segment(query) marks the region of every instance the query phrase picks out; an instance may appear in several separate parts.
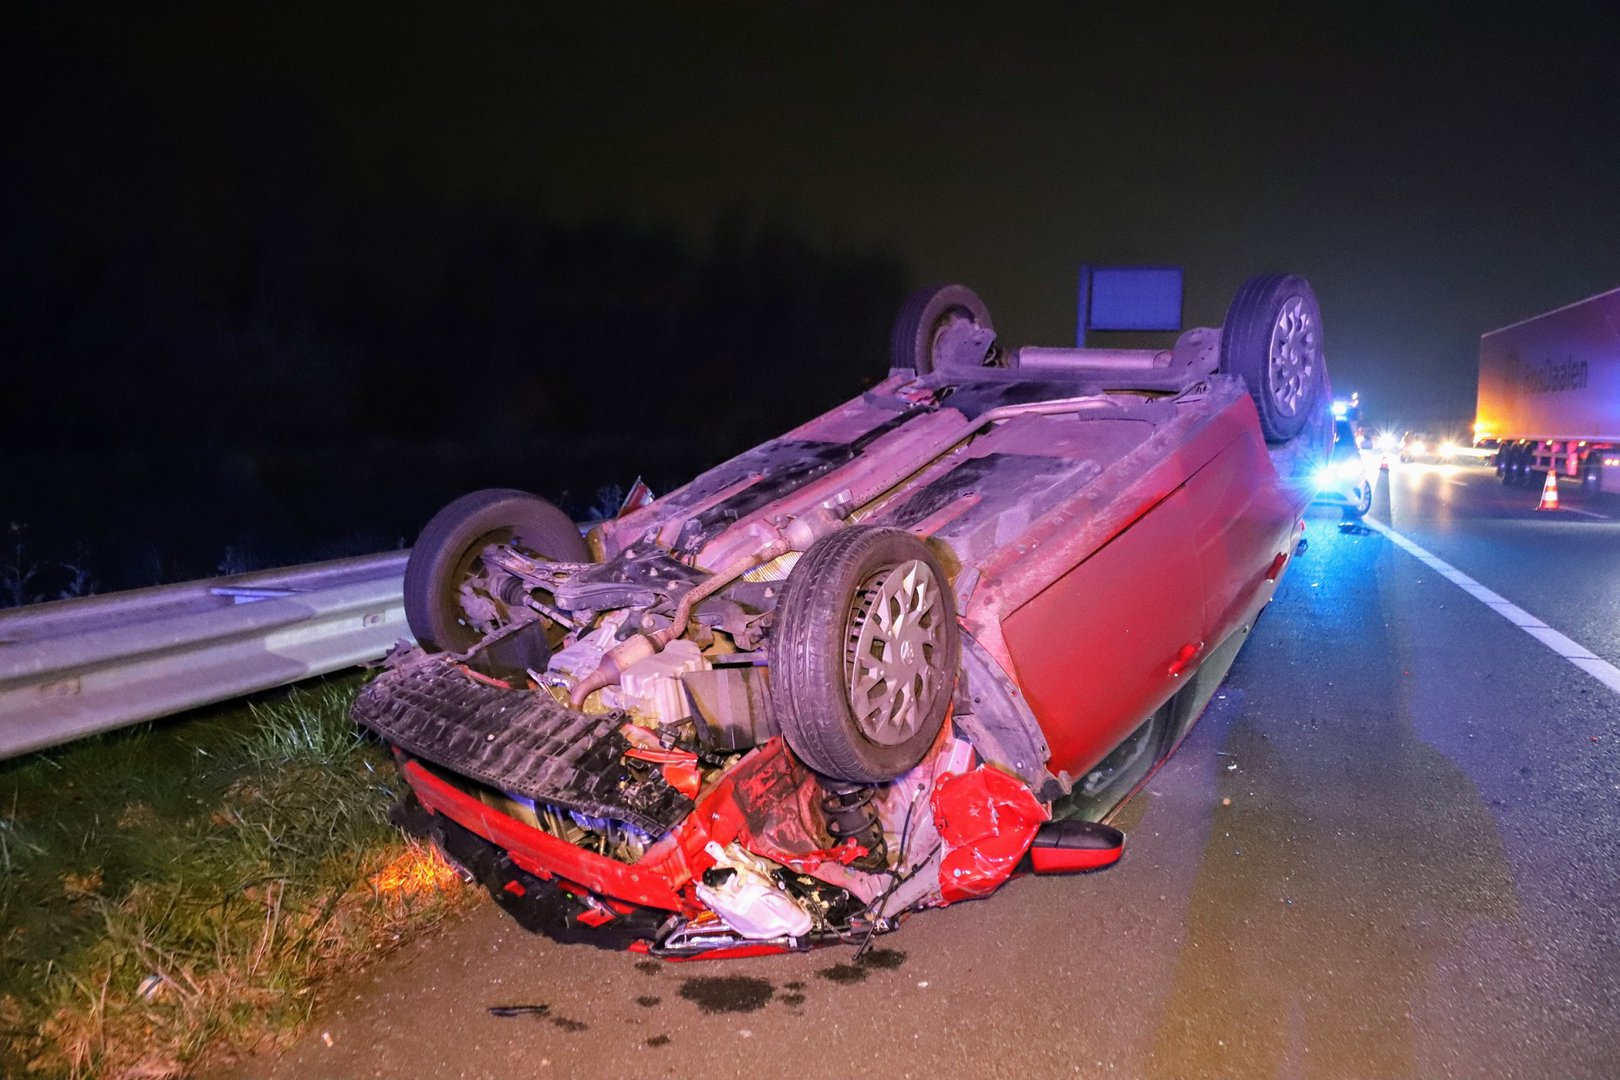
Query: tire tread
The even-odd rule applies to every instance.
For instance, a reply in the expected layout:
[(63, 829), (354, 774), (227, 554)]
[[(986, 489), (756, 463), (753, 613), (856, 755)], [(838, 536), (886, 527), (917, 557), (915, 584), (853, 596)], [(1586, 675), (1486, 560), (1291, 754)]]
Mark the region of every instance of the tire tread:
[[(922, 557), (931, 564), (947, 604), (949, 673), (955, 675), (959, 642), (946, 579), (937, 562), (916, 537), (900, 528), (852, 527), (832, 534), (815, 543), (798, 561), (779, 600), (771, 644), (772, 700), (778, 722), (791, 749), (815, 771), (839, 779), (864, 783), (886, 782), (915, 764), (937, 734), (946, 709), (924, 723), (917, 736), (896, 748), (861, 744), (848, 715), (843, 636), (848, 615), (846, 591), (851, 593), (876, 570), (911, 558)], [(880, 552), (884, 556), (874, 564), (872, 557)]]

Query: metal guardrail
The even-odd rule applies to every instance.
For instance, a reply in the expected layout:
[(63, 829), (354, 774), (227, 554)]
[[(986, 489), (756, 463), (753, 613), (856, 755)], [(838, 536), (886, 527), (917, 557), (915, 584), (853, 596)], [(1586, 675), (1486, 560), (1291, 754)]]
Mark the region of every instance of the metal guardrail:
[(404, 616), (402, 586), (407, 550), (37, 605), (0, 612), (0, 760), (83, 737), (337, 670), (383, 656), (396, 641), (411, 638)]

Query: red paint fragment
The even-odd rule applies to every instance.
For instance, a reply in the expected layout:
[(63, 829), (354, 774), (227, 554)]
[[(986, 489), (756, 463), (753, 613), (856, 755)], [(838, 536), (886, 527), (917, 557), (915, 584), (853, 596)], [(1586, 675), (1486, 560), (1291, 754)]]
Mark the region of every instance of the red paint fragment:
[(658, 764), (695, 764), (698, 756), (690, 751), (649, 747), (635, 747), (624, 752), (626, 757)]
[(599, 905), (590, 905), (576, 917), (578, 921), (587, 926), (596, 927), (611, 921), (617, 917), (615, 913)]
[(701, 768), (695, 764), (666, 764), (662, 766), (662, 775), (666, 782), (686, 797), (695, 799), (701, 788), (702, 782)]

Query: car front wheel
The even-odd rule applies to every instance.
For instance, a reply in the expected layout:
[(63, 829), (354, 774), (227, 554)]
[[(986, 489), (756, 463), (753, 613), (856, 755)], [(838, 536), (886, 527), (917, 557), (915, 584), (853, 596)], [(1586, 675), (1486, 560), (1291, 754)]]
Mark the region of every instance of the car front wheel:
[(901, 529), (853, 526), (820, 539), (798, 560), (781, 595), (770, 645), (771, 701), (784, 737), (796, 755), (818, 773), (835, 779), (863, 783), (888, 782), (917, 764), (938, 736), (948, 708), (959, 664), (960, 640), (951, 592), (941, 565), (918, 538)]

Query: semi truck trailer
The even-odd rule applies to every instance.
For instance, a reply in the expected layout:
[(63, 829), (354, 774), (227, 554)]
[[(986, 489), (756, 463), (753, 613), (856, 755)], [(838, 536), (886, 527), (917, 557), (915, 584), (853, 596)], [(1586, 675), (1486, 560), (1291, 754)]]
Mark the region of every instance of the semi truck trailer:
[(1481, 337), (1475, 442), (1496, 446), (1496, 469), (1504, 484), (1540, 487), (1548, 474), (1578, 483), (1584, 491), (1620, 493), (1620, 287), (1488, 333)]

